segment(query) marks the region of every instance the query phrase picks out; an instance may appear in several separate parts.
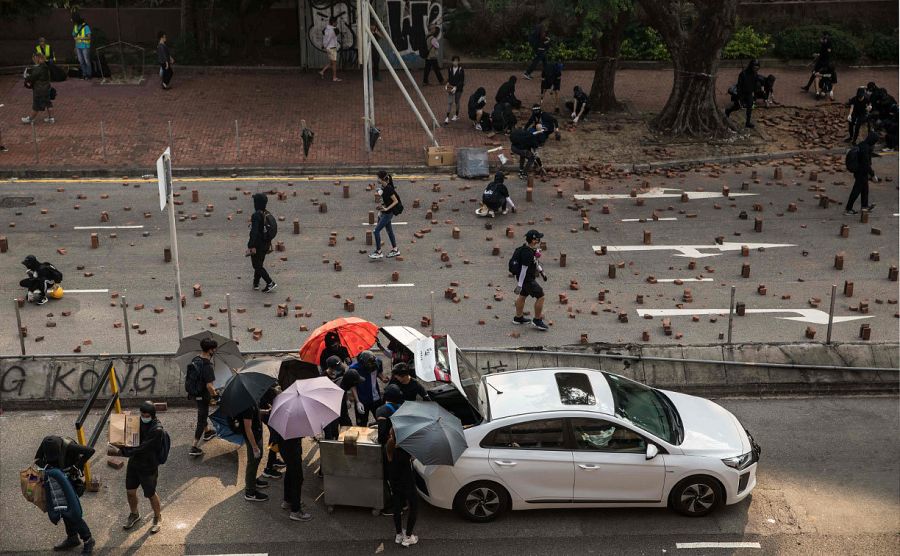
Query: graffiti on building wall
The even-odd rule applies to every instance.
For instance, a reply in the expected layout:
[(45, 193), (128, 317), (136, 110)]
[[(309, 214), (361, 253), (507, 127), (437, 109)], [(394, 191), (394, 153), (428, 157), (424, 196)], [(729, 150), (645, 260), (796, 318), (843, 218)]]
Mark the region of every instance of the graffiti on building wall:
[(402, 56), (406, 59), (408, 55), (418, 55), (419, 50), (425, 45), (425, 38), (430, 28), (435, 25), (440, 26), (442, 22), (442, 3), (431, 0), (387, 0), (387, 19), (384, 23), (392, 41)]
[(335, 17), (337, 21), (336, 26), (337, 36), (341, 52), (353, 51), (357, 48), (356, 29), (357, 16), (354, 2), (339, 2), (335, 3), (319, 0), (312, 0), (306, 4), (308, 9), (307, 20), (309, 24), (307, 31), (308, 40), (315, 49), (324, 53), (325, 50), (323, 46), (324, 31), (331, 17)]
[[(50, 399), (74, 400), (87, 398), (96, 386), (106, 366), (106, 361), (83, 361), (56, 363), (49, 361), (20, 360), (0, 366), (0, 398), (7, 400)], [(180, 372), (176, 366), (170, 370), (166, 386), (162, 388), (159, 381), (163, 380), (159, 366), (169, 363), (165, 360), (144, 360), (136, 359), (130, 364), (123, 362), (116, 362), (116, 371), (122, 397), (149, 396), (156, 394), (170, 395), (170, 391), (179, 392), (177, 376)], [(110, 395), (110, 387), (107, 381), (103, 393), (104, 397)]]

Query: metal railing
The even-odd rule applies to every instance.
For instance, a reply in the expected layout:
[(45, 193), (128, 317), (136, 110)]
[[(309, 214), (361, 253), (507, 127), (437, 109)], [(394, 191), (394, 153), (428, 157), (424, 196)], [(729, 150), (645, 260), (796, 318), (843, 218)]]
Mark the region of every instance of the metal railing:
[[(119, 392), (119, 384), (113, 362), (110, 361), (101, 375), (84, 405), (75, 423), (77, 440), (81, 445), (93, 448), (96, 444), (114, 408), (117, 414), (121, 414), (122, 410)], [(95, 426), (88, 441), (85, 435), (84, 424), (97, 399), (108, 382), (110, 386), (111, 396), (104, 409), (102, 416)], [(84, 469), (85, 481), (89, 490), (92, 489), (92, 477), (89, 463), (85, 462)]]

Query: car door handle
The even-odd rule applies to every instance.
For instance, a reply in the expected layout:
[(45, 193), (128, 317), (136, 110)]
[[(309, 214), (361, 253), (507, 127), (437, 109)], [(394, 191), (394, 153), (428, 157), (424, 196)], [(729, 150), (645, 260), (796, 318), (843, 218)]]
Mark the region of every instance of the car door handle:
[(590, 464), (578, 464), (578, 467), (585, 470), (595, 470), (600, 469), (600, 465)]
[(517, 463), (513, 461), (495, 460), (494, 463), (500, 466), (505, 467), (512, 467), (516, 465), (517, 465)]

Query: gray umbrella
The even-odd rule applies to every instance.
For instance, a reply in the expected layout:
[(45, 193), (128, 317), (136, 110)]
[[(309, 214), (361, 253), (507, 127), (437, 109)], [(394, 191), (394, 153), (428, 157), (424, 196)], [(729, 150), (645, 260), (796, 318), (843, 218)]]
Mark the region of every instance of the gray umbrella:
[(461, 421), (434, 402), (425, 402), (407, 401), (390, 417), (398, 445), (422, 463), (426, 465), (453, 465), (467, 448), (467, 444)]
[(277, 379), (283, 390), (287, 389), (294, 381), (312, 378), (320, 376), (317, 366), (301, 360), (293, 356), (279, 358), (259, 358), (248, 361), (238, 372), (254, 372), (268, 375)]
[(205, 331), (183, 338), (175, 355), (175, 359), (181, 369), (185, 369), (192, 359), (201, 353), (200, 342), (207, 337), (214, 340), (219, 344), (212, 360), (214, 366), (216, 379), (213, 386), (220, 389), (234, 373), (234, 370), (241, 368), (245, 365), (245, 361), (236, 343), (232, 340), (209, 331)]

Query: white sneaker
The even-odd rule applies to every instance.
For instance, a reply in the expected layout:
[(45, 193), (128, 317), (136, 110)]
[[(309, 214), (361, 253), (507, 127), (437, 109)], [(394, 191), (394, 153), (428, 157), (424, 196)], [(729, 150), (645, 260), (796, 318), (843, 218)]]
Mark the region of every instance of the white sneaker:
[(51, 117), (46, 117), (48, 118), (44, 118), (44, 122), (52, 124), (55, 123), (55, 118)]
[(384, 255), (381, 251), (375, 251), (371, 253), (370, 252), (369, 257), (371, 259), (381, 259), (385, 256)]
[(418, 543), (418, 538), (417, 536), (413, 534), (414, 535), (409, 535), (404, 538), (401, 543), (402, 546), (407, 547), (414, 545)]
[(34, 119), (29, 116), (27, 116), (21, 118), (21, 122), (25, 124), (30, 124), (34, 122)]
[(449, 117), (445, 117), (444, 124), (447, 125), (449, 124)]
[(396, 257), (400, 255), (400, 252), (398, 248), (393, 248), (387, 255), (388, 258), (391, 258)]
[(452, 121), (458, 121), (459, 117), (458, 115), (454, 115), (451, 120)]
[(395, 542), (396, 544), (400, 544), (404, 541), (405, 537), (405, 534), (401, 533), (397, 533), (395, 536)]
[(482, 131), (482, 125), (481, 127), (480, 123), (476, 123), (475, 126), (475, 130), (478, 131)]

